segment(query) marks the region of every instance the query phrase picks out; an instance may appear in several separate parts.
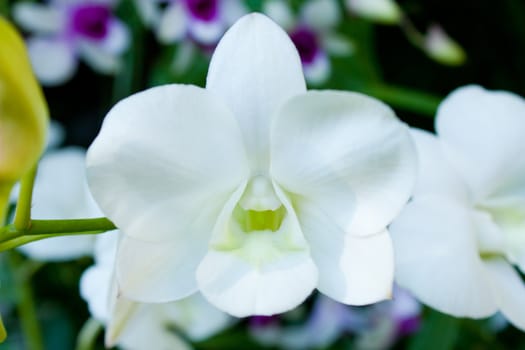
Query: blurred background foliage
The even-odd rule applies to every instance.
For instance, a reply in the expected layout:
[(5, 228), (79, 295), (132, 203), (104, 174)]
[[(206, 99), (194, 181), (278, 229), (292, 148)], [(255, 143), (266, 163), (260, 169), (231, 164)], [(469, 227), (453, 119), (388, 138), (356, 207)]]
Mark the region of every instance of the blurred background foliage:
[[(411, 43), (399, 25), (379, 25), (352, 15), (340, 4), (344, 19), (337, 28), (338, 32), (352, 40), (357, 49), (353, 55), (345, 57), (332, 57), (332, 74), (325, 83), (315, 87), (359, 91), (375, 96), (394, 107), (399, 117), (411, 125), (432, 130), (434, 113), (441, 99), (457, 87), (468, 84), (479, 84), (487, 88), (509, 90), (521, 95), (525, 95), (525, 0), (490, 1), (486, 0), (398, 0), (399, 4), (416, 28), (423, 32), (429, 24), (438, 23), (467, 53), (467, 61), (461, 66), (445, 66), (434, 61)], [(123, 68), (114, 76), (100, 75), (82, 63), (75, 77), (63, 85), (44, 88), (52, 118), (64, 125), (66, 130), (65, 145), (89, 146), (99, 129), (104, 116), (115, 102), (133, 93), (155, 85), (170, 83), (187, 83), (203, 86), (209, 61), (209, 53), (199, 52), (185, 71), (176, 73), (170, 68), (179, 45), (160, 45), (152, 32), (144, 26), (132, 1), (122, 0), (116, 10), (118, 17), (128, 25), (132, 34), (131, 46), (123, 57)], [(29, 260), (17, 251), (0, 254), (0, 309), (10, 336), (0, 349), (38, 349), (40, 336), (46, 349), (74, 349), (78, 334), (89, 315), (85, 302), (79, 296), (78, 283), (81, 274), (93, 261), (89, 257), (66, 263), (45, 263)], [(425, 307), (418, 332), (402, 337), (392, 347), (396, 349), (425, 350), (468, 349), (525, 349), (525, 337), (520, 331), (495, 319), (479, 320), (456, 319)], [(195, 349), (265, 349), (246, 332), (248, 320), (241, 320), (235, 326), (216, 336), (195, 345)], [(347, 331), (329, 349), (358, 349), (355, 340), (356, 334)], [(0, 13), (9, 17), (16, 0), (0, 0)], [(251, 10), (261, 10), (263, 0), (248, 0), (247, 4)], [(298, 9), (303, 1), (290, 1), (293, 8)], [(96, 346), (102, 349), (102, 334)]]

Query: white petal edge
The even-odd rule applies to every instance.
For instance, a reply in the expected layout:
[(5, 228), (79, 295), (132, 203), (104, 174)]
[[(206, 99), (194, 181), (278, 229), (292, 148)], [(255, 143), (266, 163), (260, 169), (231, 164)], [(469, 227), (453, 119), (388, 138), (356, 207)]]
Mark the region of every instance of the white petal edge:
[[(482, 200), (504, 194), (511, 195), (516, 193), (525, 194), (525, 161), (522, 155), (525, 151), (525, 144), (522, 139), (525, 132), (525, 99), (515, 94), (504, 91), (492, 91), (486, 90), (479, 86), (472, 85), (459, 88), (451, 93), (439, 106), (436, 119), (436, 130), (443, 143), (448, 147), (450, 159), (471, 187), (475, 200)], [(499, 169), (506, 169), (503, 173)]]
[(267, 173), (269, 158), (269, 146), (271, 118), (282, 104), (293, 96), (305, 92), (306, 88), (299, 56), (295, 47), (286, 33), (276, 24), (266, 16), (259, 14), (249, 14), (238, 20), (225, 34), (219, 43), (213, 55), (209, 68), (206, 87), (227, 102), (240, 124), (247, 151), (250, 156), (252, 172)]
[(53, 39), (34, 37), (27, 41), (28, 50), (34, 72), (38, 79), (43, 85), (52, 86), (56, 86), (64, 83), (72, 78), (76, 71), (78, 63), (76, 55), (73, 48), (67, 42), (57, 39)]
[(245, 153), (236, 121), (226, 107), (201, 88), (185, 85), (169, 85), (150, 89), (127, 98), (116, 105), (106, 117), (100, 133), (88, 151), (87, 161), (88, 179), (92, 193), (107, 216), (127, 235), (145, 241), (155, 241), (188, 242), (188, 234), (194, 234), (194, 240), (201, 240), (204, 247), (218, 216), (229, 197), (245, 179), (248, 170)]
[(300, 14), (303, 21), (310, 26), (321, 31), (325, 31), (337, 26), (341, 19), (341, 14), (337, 0), (307, 0), (303, 6)]
[(414, 146), (405, 124), (401, 123), (390, 108), (379, 101), (359, 93), (329, 91), (310, 91), (288, 101), (279, 112), (272, 127), (271, 154), (271, 175), (282, 188), (296, 196), (298, 201), (305, 200), (314, 204), (340, 226), (342, 231), (356, 235), (376, 234), (385, 228), (401, 210), (409, 198), (415, 182), (417, 164)]
[(467, 201), (469, 194), (469, 188), (465, 181), (460, 175), (445, 155), (441, 142), (436, 135), (422, 129), (410, 128), (410, 134), (414, 141), (416, 147), (418, 159), (418, 174), (414, 191), (414, 196), (430, 194), (444, 195)]
[(500, 310), (507, 319), (516, 327), (525, 332), (525, 283), (515, 269), (506, 260), (499, 258), (495, 258), (484, 261), (485, 265), (488, 270), (491, 277), (492, 286), (492, 290), (495, 296), (496, 302)]
[(476, 237), (476, 224), (470, 208), (452, 198), (428, 195), (416, 198), (409, 203), (400, 215), (390, 226), (395, 253), (396, 267), (395, 275), (397, 283), (411, 292), (422, 302), (442, 312), (458, 317), (486, 318), (496, 312), (497, 308), (490, 286), (490, 280), (478, 252)]
[(297, 212), (306, 238), (309, 244), (314, 261), (319, 270), (319, 279), (318, 290), (333, 299), (339, 302), (352, 305), (364, 305), (391, 298), (393, 285), (394, 259), (391, 239), (387, 230), (383, 230), (376, 234), (364, 237), (358, 237), (345, 233), (324, 213), (311, 204), (303, 202), (296, 202)]
[(187, 33), (188, 19), (182, 2), (174, 2), (168, 6), (162, 14), (158, 22), (157, 35), (159, 41), (164, 44), (170, 44), (182, 40)]
[(58, 8), (45, 4), (22, 2), (18, 2), (13, 7), (13, 16), (16, 22), (23, 28), (28, 31), (34, 32), (37, 34), (43, 34), (50, 35), (59, 33), (65, 24), (65, 17), (63, 12)]

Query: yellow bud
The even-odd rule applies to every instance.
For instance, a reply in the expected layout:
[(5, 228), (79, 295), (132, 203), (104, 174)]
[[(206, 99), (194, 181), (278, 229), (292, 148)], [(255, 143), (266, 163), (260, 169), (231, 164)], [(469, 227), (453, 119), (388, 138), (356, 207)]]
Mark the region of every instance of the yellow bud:
[(33, 74), (29, 58), (23, 40), (14, 27), (4, 18), (0, 15), (0, 190), (4, 195), (0, 195), (0, 222), (2, 219), (5, 193), (9, 191), (12, 185), (33, 167), (44, 149), (48, 119), (48, 109), (42, 91)]

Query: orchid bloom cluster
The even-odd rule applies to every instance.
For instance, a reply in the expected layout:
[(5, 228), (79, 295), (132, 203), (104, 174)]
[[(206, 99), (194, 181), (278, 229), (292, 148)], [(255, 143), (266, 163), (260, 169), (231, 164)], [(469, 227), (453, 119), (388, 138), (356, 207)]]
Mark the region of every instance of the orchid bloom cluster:
[[(501, 91), (488, 91), (478, 86), (466, 86), (455, 91), (443, 101), (439, 108), (436, 119), (437, 135), (413, 128), (412, 135), (415, 141), (419, 158), (419, 174), (413, 199), (391, 226), (396, 254), (396, 276), (398, 283), (412, 291), (421, 301), (438, 310), (459, 317), (485, 318), (499, 311), (516, 327), (525, 330), (525, 285), (518, 271), (525, 272), (525, 162), (523, 157), (525, 128), (525, 100), (512, 93)], [(468, 125), (473, 132), (465, 132)]]
[[(176, 43), (188, 38), (201, 45), (208, 46), (213, 46), (217, 43), (228, 27), (248, 11), (241, 0), (134, 0), (145, 23), (154, 30), (160, 42), (167, 44)], [(161, 4), (165, 5), (161, 9)]]
[(36, 76), (42, 84), (51, 86), (61, 84), (71, 79), (77, 69), (80, 58), (97, 72), (108, 74), (118, 72), (120, 65), (120, 57), (129, 46), (130, 36), (124, 23), (115, 17), (113, 10), (116, 4), (116, 0), (52, 0), (45, 4), (29, 2), (23, 2), (15, 4), (13, 15), (21, 27), (32, 34), (27, 43), (31, 60)]
[(299, 53), (303, 67), (304, 74), (307, 82), (313, 85), (323, 84), (329, 78), (331, 71), (331, 66), (329, 54), (341, 56), (350, 55), (354, 48), (350, 41), (338, 35), (334, 30), (341, 20), (341, 14), (336, 0), (309, 0), (303, 4), (296, 19), (288, 3), (278, 0), (269, 0), (264, 3), (264, 12), (288, 32)]
[(82, 276), (80, 286), (81, 295), (88, 303), (89, 309), (94, 318), (106, 326), (106, 334), (105, 338), (106, 346), (111, 347), (117, 345), (124, 350), (172, 349), (183, 350), (192, 348), (185, 340), (185, 336), (194, 341), (201, 341), (224, 329), (233, 323), (231, 317), (213, 307), (198, 293), (186, 298), (175, 302), (150, 304), (133, 302), (117, 295), (113, 279), (115, 260), (119, 235), (117, 231), (97, 237), (94, 256), (96, 264), (87, 269)]
[(222, 38), (212, 58), (205, 89), (186, 85), (159, 86), (131, 96), (118, 103), (107, 115), (99, 135), (89, 149), (87, 158), (88, 180), (93, 195), (103, 211), (122, 231), (116, 262), (117, 294), (138, 302), (167, 302), (181, 299), (200, 291), (209, 302), (234, 316), (271, 315), (289, 310), (300, 304), (316, 289), (343, 304), (362, 305), (390, 298), (393, 280), (393, 252), (387, 226), (400, 211), (410, 196), (415, 179), (416, 166), (415, 151), (406, 126), (398, 120), (391, 109), (377, 100), (357, 93), (330, 91), (306, 91), (299, 55), (287, 34), (266, 16), (251, 13), (239, 20)]

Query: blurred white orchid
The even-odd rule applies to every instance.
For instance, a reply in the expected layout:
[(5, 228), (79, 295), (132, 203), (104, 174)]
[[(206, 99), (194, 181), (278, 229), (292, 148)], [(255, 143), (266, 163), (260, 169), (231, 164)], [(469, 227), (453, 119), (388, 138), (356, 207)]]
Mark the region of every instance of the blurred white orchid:
[(213, 307), (198, 293), (182, 300), (170, 303), (150, 304), (137, 303), (127, 300), (112, 293), (112, 287), (116, 254), (119, 232), (109, 232), (97, 237), (95, 252), (95, 265), (87, 269), (82, 276), (80, 287), (82, 297), (87, 301), (90, 312), (95, 319), (106, 325), (106, 343), (108, 347), (118, 344), (124, 350), (172, 349), (183, 350), (192, 348), (183, 338), (187, 337), (193, 341), (201, 341), (221, 331), (232, 323), (232, 319), (226, 314)]
[(299, 53), (307, 81), (311, 84), (316, 85), (324, 83), (329, 77), (331, 72), (331, 64), (328, 55), (337, 55), (342, 56), (352, 54), (353, 46), (349, 40), (337, 34), (334, 30), (341, 20), (341, 16), (337, 2), (333, 0), (308, 0), (302, 5), (299, 15), (295, 18), (287, 2), (279, 0), (269, 0), (264, 3), (263, 12), (275, 21), (288, 32)]
[(135, 0), (138, 9), (147, 25), (154, 29), (160, 42), (167, 44), (178, 42), (184, 39), (193, 39), (198, 43), (204, 45), (215, 45), (228, 27), (247, 12), (242, 0)]
[[(93, 199), (87, 186), (85, 171), (85, 150), (77, 147), (68, 147), (63, 149), (50, 151), (46, 153), (40, 162), (33, 192), (32, 219), (66, 219), (100, 217), (101, 213)], [(27, 244), (17, 248), (32, 259), (44, 261), (65, 261), (93, 254), (95, 236), (89, 235), (80, 235), (78, 236), (67, 236), (47, 239)]]
[[(304, 314), (306, 310), (293, 310), (279, 317), (273, 316), (268, 317), (257, 316), (250, 319), (250, 333), (257, 341), (266, 346), (280, 347), (286, 349), (315, 349), (328, 348), (347, 333), (355, 336), (357, 349), (389, 349), (399, 337), (414, 332), (418, 327), (421, 310), (421, 305), (407, 292), (399, 288), (394, 288), (393, 300), (385, 301), (366, 308), (350, 307), (332, 300), (320, 294), (316, 297), (312, 309), (307, 315), (305, 322), (298, 322), (296, 314)], [(289, 324), (285, 323), (290, 318)]]
[(517, 327), (525, 330), (525, 285), (513, 265), (525, 272), (525, 163), (523, 155), (525, 151), (525, 100), (514, 94), (502, 91), (488, 91), (478, 86), (466, 86), (455, 91), (443, 101), (438, 110), (436, 122), (437, 137), (427, 132), (415, 129), (413, 133), (420, 159), (419, 176), (413, 200), (391, 226), (396, 254), (396, 274), (399, 284), (409, 289), (423, 302), (443, 312), (459, 317), (486, 318), (499, 310)]
[(129, 46), (130, 37), (127, 27), (112, 14), (112, 9), (115, 4), (116, 0), (52, 0), (45, 4), (29, 2), (19, 2), (14, 5), (13, 16), (23, 29), (35, 34), (28, 39), (27, 43), (32, 64), (36, 75), (43, 85), (59, 85), (70, 79), (76, 71), (80, 57), (97, 72), (108, 74), (116, 73), (120, 66), (120, 56)]
[(116, 270), (120, 294), (134, 300), (146, 302), (162, 302), (180, 299), (200, 290), (212, 304), (236, 316), (269, 315), (290, 310), (302, 302), (315, 288), (340, 302), (359, 305), (390, 298), (393, 278), (393, 252), (386, 226), (400, 211), (410, 196), (416, 172), (415, 151), (406, 126), (397, 119), (391, 109), (379, 101), (358, 93), (327, 91), (306, 91), (299, 55), (287, 34), (267, 17), (253, 13), (242, 18), (222, 38), (211, 60), (206, 89), (185, 85), (160, 86), (134, 95), (120, 102), (107, 115), (100, 133), (88, 151), (87, 163), (90, 188), (104, 212), (125, 233), (120, 243)]

